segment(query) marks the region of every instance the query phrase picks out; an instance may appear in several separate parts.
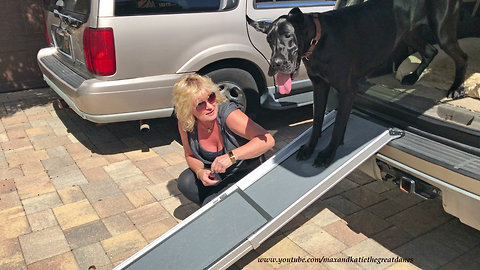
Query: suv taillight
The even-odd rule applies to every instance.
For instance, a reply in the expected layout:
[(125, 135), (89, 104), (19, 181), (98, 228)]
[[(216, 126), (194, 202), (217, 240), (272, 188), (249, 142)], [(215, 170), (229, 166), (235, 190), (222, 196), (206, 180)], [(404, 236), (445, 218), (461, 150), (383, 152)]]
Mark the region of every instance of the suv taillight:
[(114, 74), (116, 70), (115, 50), (113, 32), (113, 28), (86, 28), (84, 31), (83, 40), (84, 52), (86, 65), (89, 70), (97, 75), (106, 76)]
[(47, 46), (50, 46), (51, 44), (47, 28), (45, 15), (43, 11), (42, 13), (42, 16), (44, 29), (44, 33), (46, 38), (47, 44)]

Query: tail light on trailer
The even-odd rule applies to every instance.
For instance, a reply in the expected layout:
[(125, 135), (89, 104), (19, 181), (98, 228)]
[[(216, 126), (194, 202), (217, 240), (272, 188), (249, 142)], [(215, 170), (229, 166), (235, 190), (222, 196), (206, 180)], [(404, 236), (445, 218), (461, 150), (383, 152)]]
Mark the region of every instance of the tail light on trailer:
[(83, 41), (85, 62), (88, 69), (95, 74), (102, 76), (106, 76), (113, 75), (116, 71), (115, 49), (113, 32), (113, 28), (87, 28), (84, 30)]

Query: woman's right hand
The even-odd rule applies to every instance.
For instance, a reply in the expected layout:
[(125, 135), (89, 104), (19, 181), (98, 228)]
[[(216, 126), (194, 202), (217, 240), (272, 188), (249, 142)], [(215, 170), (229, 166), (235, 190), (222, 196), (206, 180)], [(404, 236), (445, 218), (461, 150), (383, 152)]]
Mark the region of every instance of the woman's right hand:
[(201, 181), (204, 186), (210, 186), (215, 184), (219, 182), (219, 180), (212, 179), (210, 178), (211, 172), (211, 171), (207, 169), (199, 169), (197, 173), (197, 178)]

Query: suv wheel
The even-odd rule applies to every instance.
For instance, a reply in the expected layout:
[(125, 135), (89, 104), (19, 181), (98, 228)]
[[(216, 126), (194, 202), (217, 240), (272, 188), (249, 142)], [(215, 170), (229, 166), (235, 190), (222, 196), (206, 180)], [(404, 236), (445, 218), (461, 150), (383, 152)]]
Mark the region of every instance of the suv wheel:
[(219, 87), (222, 93), (231, 101), (241, 104), (243, 107), (242, 111), (246, 112), (247, 115), (252, 118), (254, 117), (259, 107), (259, 98), (257, 85), (252, 75), (248, 72), (244, 70), (236, 68), (224, 68), (206, 73), (205, 75), (211, 78)]

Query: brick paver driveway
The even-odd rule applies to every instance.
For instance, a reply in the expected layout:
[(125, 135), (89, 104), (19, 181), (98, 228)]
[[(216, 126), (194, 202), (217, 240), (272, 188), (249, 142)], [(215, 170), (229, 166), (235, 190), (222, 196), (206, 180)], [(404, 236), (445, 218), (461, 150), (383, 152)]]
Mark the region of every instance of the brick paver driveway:
[[(186, 166), (174, 119), (158, 119), (150, 121), (151, 131), (146, 134), (140, 133), (136, 122), (99, 125), (83, 120), (69, 109), (59, 107), (55, 101), (58, 97), (49, 89), (39, 89), (0, 95), (0, 269), (87, 269), (93, 265), (98, 269), (111, 269), (199, 208), (184, 198), (176, 188), (176, 178)], [(425, 201), (401, 192), (395, 186), (375, 181), (357, 171), (353, 172), (267, 241), (257, 250), (251, 252), (230, 268), (251, 269), (455, 269), (480, 269), (480, 232), (462, 224), (455, 218), (444, 212), (440, 200)], [(258, 122), (273, 133), (277, 143), (270, 156), (288, 143), (311, 125), (311, 106), (283, 112), (264, 111), (259, 115)], [(284, 262), (259, 262), (265, 259), (309, 259), (323, 257), (331, 262), (314, 263)], [(402, 258), (413, 259), (413, 263), (383, 262), (379, 263), (363, 261), (371, 258)], [(350, 258), (357, 262), (332, 262), (336, 258)]]

